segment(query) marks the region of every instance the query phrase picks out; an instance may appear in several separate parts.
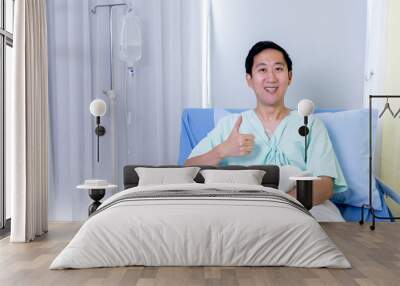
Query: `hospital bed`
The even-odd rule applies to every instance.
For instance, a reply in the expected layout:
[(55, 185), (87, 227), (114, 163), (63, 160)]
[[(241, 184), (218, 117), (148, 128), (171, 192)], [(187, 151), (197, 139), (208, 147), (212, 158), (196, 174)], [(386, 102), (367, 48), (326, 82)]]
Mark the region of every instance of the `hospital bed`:
[[(334, 147), (336, 154), (338, 155), (338, 151), (344, 154), (348, 154), (347, 148), (355, 142), (360, 142), (363, 147), (367, 148), (368, 136), (368, 115), (368, 109), (352, 110), (347, 111), (340, 109), (316, 109), (316, 116), (320, 116), (321, 120), (327, 125), (328, 132)], [(347, 181), (352, 183), (353, 191), (347, 192), (345, 199), (341, 198), (333, 198), (333, 201), (339, 209), (346, 221), (359, 221), (361, 217), (361, 207), (363, 203), (367, 204), (368, 188), (368, 160), (365, 156), (360, 159), (356, 158), (353, 160), (347, 155), (342, 155), (346, 157), (337, 156), (340, 163)], [(192, 108), (188, 108), (183, 110), (181, 118), (181, 126), (180, 149), (178, 164), (182, 165), (198, 142), (207, 135), (207, 133), (213, 129), (217, 120), (222, 117), (231, 113), (236, 113), (244, 111), (244, 109)], [(386, 198), (389, 198), (400, 205), (400, 195), (378, 178), (374, 177), (374, 200), (375, 215), (383, 217), (393, 217), (391, 211), (386, 202)], [(359, 164), (362, 166), (350, 166), (350, 168), (343, 168), (344, 161), (349, 159), (355, 164)], [(371, 216), (370, 212), (364, 211), (364, 221), (371, 221)], [(350, 123), (361, 125), (349, 127), (353, 130), (343, 130), (343, 126), (347, 127)], [(366, 129), (358, 134), (354, 134), (354, 128), (359, 129)], [(361, 176), (353, 171), (358, 167), (357, 171), (363, 170)], [(349, 132), (344, 136), (338, 136), (340, 132)], [(342, 150), (335, 149), (338, 145), (342, 146)], [(351, 136), (357, 136), (354, 140), (350, 138), (345, 138)], [(373, 125), (376, 129), (377, 116)], [(347, 144), (342, 140), (347, 140), (352, 144)], [(341, 128), (342, 130), (336, 131)]]

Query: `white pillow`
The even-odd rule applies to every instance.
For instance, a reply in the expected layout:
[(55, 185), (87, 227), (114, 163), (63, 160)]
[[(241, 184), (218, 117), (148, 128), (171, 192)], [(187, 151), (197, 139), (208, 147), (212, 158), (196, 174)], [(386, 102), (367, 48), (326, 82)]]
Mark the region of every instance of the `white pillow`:
[(201, 168), (197, 167), (172, 168), (156, 168), (138, 167), (134, 169), (138, 173), (139, 179), (138, 186), (153, 185), (176, 184), (195, 183), (194, 179)]
[(311, 172), (307, 171), (303, 171), (297, 167), (295, 166), (287, 165), (285, 166), (281, 166), (280, 169), (280, 176), (278, 189), (286, 193), (293, 189), (296, 185), (296, 181), (288, 179), (291, 177), (294, 176), (312, 176)]
[(261, 185), (264, 176), (266, 172), (262, 170), (218, 170), (210, 169), (208, 170), (204, 170), (200, 171), (205, 180), (205, 183), (231, 183), (242, 184), (257, 185)]

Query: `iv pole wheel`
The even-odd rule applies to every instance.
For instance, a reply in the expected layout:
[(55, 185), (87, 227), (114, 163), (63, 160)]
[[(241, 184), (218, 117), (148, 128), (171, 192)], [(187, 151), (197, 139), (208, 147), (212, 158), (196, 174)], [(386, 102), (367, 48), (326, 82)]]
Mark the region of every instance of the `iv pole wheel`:
[(375, 226), (373, 225), (371, 225), (370, 228), (370, 230), (373, 230), (371, 231), (375, 230)]
[(362, 221), (361, 219), (359, 222), (360, 225), (363, 225), (364, 223), (363, 219)]

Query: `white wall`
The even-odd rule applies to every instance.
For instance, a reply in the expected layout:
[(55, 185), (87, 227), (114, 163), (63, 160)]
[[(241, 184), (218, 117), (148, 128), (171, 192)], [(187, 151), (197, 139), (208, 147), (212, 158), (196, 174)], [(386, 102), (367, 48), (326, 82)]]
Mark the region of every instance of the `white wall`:
[(216, 107), (251, 107), (255, 105), (255, 100), (254, 96), (245, 83), (245, 73), (244, 64), (248, 51), (254, 43), (263, 40), (272, 40), (283, 46), (288, 52), (292, 59), (294, 80), (286, 95), (286, 104), (293, 108), (301, 98), (311, 98), (319, 108), (361, 108), (363, 104), (364, 70), (364, 61), (366, 38), (367, 1), (361, 0), (324, 0), (305, 0), (301, 1), (281, 0), (217, 0), (212, 2), (211, 47), (211, 93), (212, 105)]

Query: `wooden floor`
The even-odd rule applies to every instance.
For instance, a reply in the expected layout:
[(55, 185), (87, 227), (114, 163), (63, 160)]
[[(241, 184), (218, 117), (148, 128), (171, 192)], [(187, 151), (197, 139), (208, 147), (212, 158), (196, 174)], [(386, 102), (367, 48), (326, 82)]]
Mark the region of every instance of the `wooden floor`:
[(348, 270), (334, 269), (312, 269), (281, 267), (132, 267), (77, 270), (48, 270), (49, 264), (63, 248), (81, 226), (76, 223), (52, 223), (50, 227), (49, 233), (42, 238), (27, 244), (10, 244), (8, 238), (0, 240), (0, 286), (14, 285), (66, 285), (70, 286), (81, 285), (138, 285), (142, 286), (159, 285), (175, 286), (182, 285), (254, 285), (258, 286), (267, 285), (400, 285), (400, 224), (382, 223), (377, 225), (376, 231), (370, 231), (367, 225), (361, 226), (355, 223), (326, 223), (322, 225), (329, 235), (343, 252), (352, 264), (353, 268)]

